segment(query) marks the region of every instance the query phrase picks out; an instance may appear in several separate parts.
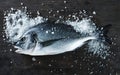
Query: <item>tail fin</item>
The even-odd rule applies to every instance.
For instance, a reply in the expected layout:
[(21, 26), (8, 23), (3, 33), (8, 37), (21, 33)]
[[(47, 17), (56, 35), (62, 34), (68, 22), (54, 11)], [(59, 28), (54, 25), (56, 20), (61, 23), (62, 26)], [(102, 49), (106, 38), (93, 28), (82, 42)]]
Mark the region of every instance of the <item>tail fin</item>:
[[(107, 24), (109, 25), (106, 25), (102, 27), (101, 28), (100, 38), (105, 40), (107, 43), (111, 44), (112, 43), (109, 37), (108, 36), (109, 29), (110, 29), (112, 25), (111, 24)], [(101, 36), (101, 34), (102, 34), (102, 35)]]
[(88, 46), (89, 49), (88, 50), (89, 52), (93, 52), (93, 54), (97, 54), (99, 56), (103, 58), (106, 58), (107, 55), (109, 55), (108, 51), (110, 47), (109, 48), (109, 44), (111, 44), (111, 41), (109, 37), (108, 38), (108, 33), (111, 26), (113, 26), (109, 24), (107, 25), (102, 27), (98, 29), (97, 33), (98, 31), (98, 34), (97, 39), (89, 41)]

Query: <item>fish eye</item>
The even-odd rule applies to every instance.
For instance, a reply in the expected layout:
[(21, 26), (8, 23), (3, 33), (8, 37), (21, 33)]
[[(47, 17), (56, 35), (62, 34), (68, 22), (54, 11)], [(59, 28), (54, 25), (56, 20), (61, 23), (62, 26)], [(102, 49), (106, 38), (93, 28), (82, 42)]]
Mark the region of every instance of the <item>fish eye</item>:
[(25, 41), (26, 39), (26, 37), (22, 37), (20, 41)]

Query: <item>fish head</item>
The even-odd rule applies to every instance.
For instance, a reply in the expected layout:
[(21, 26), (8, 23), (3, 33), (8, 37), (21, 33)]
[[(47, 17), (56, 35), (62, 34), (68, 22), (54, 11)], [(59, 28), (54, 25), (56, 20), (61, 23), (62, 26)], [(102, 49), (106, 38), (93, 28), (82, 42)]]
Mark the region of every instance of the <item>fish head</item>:
[(34, 48), (36, 44), (36, 40), (34, 38), (30, 33), (29, 35), (25, 35), (21, 37), (20, 38), (20, 39), (15, 42), (14, 43), (15, 48), (17, 48), (21, 50), (28, 50)]

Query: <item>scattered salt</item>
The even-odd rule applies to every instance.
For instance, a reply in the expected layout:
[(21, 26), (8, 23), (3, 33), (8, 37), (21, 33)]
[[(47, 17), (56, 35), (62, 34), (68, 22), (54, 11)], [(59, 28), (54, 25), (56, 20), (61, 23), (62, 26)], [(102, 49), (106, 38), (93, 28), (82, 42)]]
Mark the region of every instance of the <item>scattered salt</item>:
[(23, 5), (23, 3), (20, 4)]
[(94, 10), (93, 12), (94, 16), (96, 13)]
[(36, 61), (36, 58), (34, 57), (32, 57), (32, 61)]
[(12, 49), (9, 50), (12, 51)]
[(64, 1), (65, 4), (67, 1)]

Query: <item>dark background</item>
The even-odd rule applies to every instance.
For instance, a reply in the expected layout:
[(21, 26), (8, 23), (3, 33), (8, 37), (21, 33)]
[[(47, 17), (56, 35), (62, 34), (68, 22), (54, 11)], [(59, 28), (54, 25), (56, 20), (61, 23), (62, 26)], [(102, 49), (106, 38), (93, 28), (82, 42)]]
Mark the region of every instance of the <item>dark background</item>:
[[(66, 3), (64, 3), (64, 0), (0, 0), (0, 75), (120, 75), (120, 53), (119, 49), (120, 45), (120, 25), (119, 27), (120, 21), (120, 0), (66, 0)], [(93, 55), (82, 48), (86, 47), (85, 46), (79, 49), (74, 51), (52, 56), (47, 56), (33, 57), (24, 55), (17, 54), (13, 51), (15, 50), (12, 45), (3, 40), (4, 38), (3, 39), (4, 30), (3, 32), (4, 22), (4, 11), (9, 10), (11, 7), (16, 8), (21, 8), (21, 2), (26, 6), (28, 7), (28, 12), (31, 12), (33, 17), (37, 16), (36, 15), (36, 11), (39, 10), (42, 16), (46, 18), (48, 18), (53, 21), (59, 19), (58, 17), (60, 16), (64, 17), (61, 19), (67, 19), (69, 14), (72, 14), (77, 13), (81, 10), (86, 10), (87, 12), (87, 14), (92, 15), (92, 11), (96, 11), (97, 14), (92, 16), (94, 16), (94, 22), (99, 26), (103, 26), (108, 24), (112, 24), (112, 26), (109, 31), (108, 36), (114, 38), (112, 39), (113, 43), (109, 46), (111, 46), (110, 52), (110, 56), (109, 56), (105, 59), (100, 58), (99, 56)], [(60, 12), (58, 13), (55, 11), (59, 10)], [(37, 61), (33, 61), (34, 57)], [(50, 13), (48, 12), (52, 10), (54, 10)], [(65, 10), (65, 6), (67, 7)], [(9, 50), (12, 49), (12, 51)]]

